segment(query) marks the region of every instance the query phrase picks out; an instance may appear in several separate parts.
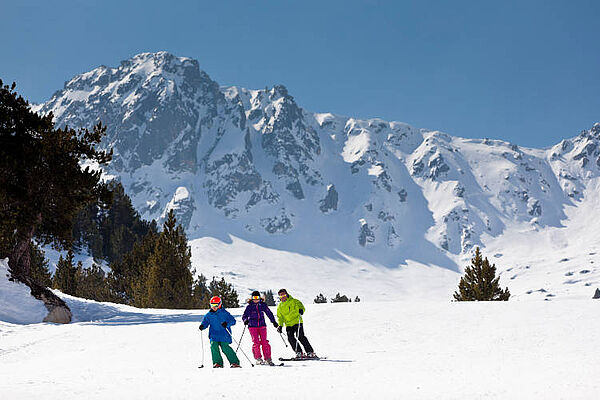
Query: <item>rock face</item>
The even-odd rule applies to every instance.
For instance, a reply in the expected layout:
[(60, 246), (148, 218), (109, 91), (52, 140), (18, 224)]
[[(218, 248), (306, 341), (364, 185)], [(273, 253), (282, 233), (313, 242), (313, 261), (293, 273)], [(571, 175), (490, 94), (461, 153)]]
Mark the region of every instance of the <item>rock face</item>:
[(295, 250), (299, 243), (311, 242), (308, 251), (320, 256), (327, 248), (397, 266), (407, 251), (435, 247), (443, 253), (464, 254), (480, 243), (483, 234), (499, 236), (509, 222), (529, 223), (535, 226), (560, 226), (565, 207), (582, 198), (589, 181), (600, 176), (600, 124), (547, 150), (526, 149), (498, 140), (463, 139), (435, 131), (420, 130), (403, 123), (376, 119), (362, 120), (325, 113), (310, 113), (301, 108), (283, 85), (253, 91), (237, 87), (221, 87), (201, 70), (198, 61), (161, 52), (139, 54), (115, 67), (100, 67), (73, 78), (47, 102), (35, 108), (43, 113), (53, 111), (57, 125), (90, 126), (101, 120), (108, 128), (104, 146), (114, 148), (114, 159), (105, 174), (120, 180), (143, 218), (161, 221), (173, 209), (191, 239), (207, 235), (225, 238), (233, 235), (264, 245)]

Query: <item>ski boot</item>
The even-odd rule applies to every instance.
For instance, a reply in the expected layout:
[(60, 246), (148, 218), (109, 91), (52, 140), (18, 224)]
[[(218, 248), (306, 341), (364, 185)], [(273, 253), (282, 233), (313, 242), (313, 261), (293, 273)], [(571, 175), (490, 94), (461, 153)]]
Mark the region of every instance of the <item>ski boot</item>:
[(319, 358), (314, 352), (310, 352), (306, 354), (306, 358), (309, 358), (314, 359)]
[(264, 365), (265, 363), (262, 358), (256, 358), (255, 361), (257, 365)]
[(234, 364), (236, 363), (232, 364), (231, 364), (230, 368), (240, 368), (242, 367), (238, 364)]
[(275, 366), (275, 365), (271, 359), (265, 359), (264, 361), (264, 365)]
[(294, 358), (298, 359), (302, 359), (305, 358), (304, 354), (300, 351), (298, 351), (297, 353), (296, 351), (296, 357)]
[(214, 363), (213, 366), (213, 368), (223, 368), (223, 365), (216, 363)]

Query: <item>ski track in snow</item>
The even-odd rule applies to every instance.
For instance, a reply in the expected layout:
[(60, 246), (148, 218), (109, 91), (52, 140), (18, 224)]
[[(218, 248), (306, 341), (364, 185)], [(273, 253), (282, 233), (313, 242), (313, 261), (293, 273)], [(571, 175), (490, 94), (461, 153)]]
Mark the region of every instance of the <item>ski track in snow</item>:
[[(0, 391), (3, 399), (106, 399), (111, 398), (152, 399), (222, 398), (226, 399), (284, 397), (288, 399), (326, 398), (339, 399), (362, 399), (375, 395), (382, 398), (439, 399), (593, 399), (600, 390), (600, 361), (596, 351), (600, 345), (600, 318), (595, 301), (566, 300), (558, 302), (496, 302), (464, 303), (411, 301), (313, 304), (302, 298), (308, 308), (304, 318), (307, 336), (318, 354), (334, 359), (352, 361), (338, 363), (317, 361), (287, 362), (285, 368), (250, 367), (240, 350), (241, 369), (212, 369), (208, 343), (204, 335), (205, 368), (197, 369), (201, 362), (201, 335), (197, 327), (205, 310), (140, 310), (120, 305), (88, 303), (87, 311), (96, 308), (93, 321), (61, 325), (47, 324), (17, 325), (0, 322)], [(268, 328), (274, 359), (293, 355), (273, 328)], [(234, 339), (239, 340), (243, 328), (240, 309), (230, 310), (239, 323), (233, 327)], [(246, 331), (241, 348), (251, 357), (250, 339)], [(78, 300), (71, 298), (67, 300), (73, 309)]]

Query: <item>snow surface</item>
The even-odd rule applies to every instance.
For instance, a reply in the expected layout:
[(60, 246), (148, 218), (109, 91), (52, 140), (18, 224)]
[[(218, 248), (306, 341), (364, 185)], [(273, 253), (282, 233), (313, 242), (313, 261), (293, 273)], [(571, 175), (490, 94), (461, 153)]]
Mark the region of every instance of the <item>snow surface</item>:
[(0, 260), (0, 321), (16, 324), (29, 324), (41, 322), (48, 313), (48, 311), (42, 302), (31, 296), (29, 287), (21, 283), (7, 280), (9, 276), (8, 267), (8, 259)]
[[(334, 399), (395, 398), (428, 399), (593, 399), (600, 390), (600, 361), (596, 351), (600, 344), (600, 322), (599, 303), (593, 300), (549, 302), (488, 302), (466, 303), (413, 301), (313, 304), (301, 297), (308, 309), (304, 317), (306, 334), (318, 354), (329, 357), (330, 361), (287, 362), (284, 367), (250, 366), (241, 351), (251, 355), (249, 334), (244, 335), (240, 352), (241, 369), (212, 369), (207, 340), (197, 329), (204, 311), (136, 309), (126, 306), (85, 301), (65, 296), (67, 302), (81, 321), (67, 325), (46, 324), (20, 325), (0, 322), (0, 392), (5, 399), (106, 399), (111, 398), (144, 399), (220, 398), (227, 399), (284, 397), (288, 399), (326, 398)], [(268, 331), (275, 358), (292, 354), (271, 326)], [(239, 323), (233, 327), (233, 337), (239, 341), (243, 328), (240, 309), (230, 310)], [(203, 345), (205, 369), (196, 368), (202, 363)]]
[(332, 257), (315, 257), (298, 253), (262, 247), (254, 243), (231, 236), (227, 242), (208, 237), (190, 241), (192, 253), (192, 264), (198, 273), (202, 273), (210, 280), (213, 276), (219, 279), (223, 277), (236, 288), (241, 298), (254, 290), (265, 291), (270, 289), (275, 293), (283, 287), (311, 302), (320, 292), (330, 299), (339, 292), (353, 298), (357, 296), (362, 300), (377, 300), (424, 299), (448, 300), (457, 286), (460, 276), (457, 272), (444, 268), (412, 262), (398, 268), (388, 268), (346, 256)]

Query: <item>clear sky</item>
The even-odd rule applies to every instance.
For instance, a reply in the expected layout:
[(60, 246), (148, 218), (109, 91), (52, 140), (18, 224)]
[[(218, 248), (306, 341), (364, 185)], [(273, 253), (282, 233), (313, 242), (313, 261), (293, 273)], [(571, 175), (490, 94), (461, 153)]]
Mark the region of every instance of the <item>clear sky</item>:
[(71, 77), (101, 65), (114, 66), (137, 53), (162, 50), (199, 60), (202, 69), (221, 85), (236, 85), (252, 89), (283, 83), (299, 104), (308, 111), (327, 112), (361, 118), (380, 118), (406, 122), (416, 127), (440, 130), (460, 137), (495, 138), (530, 147), (546, 147), (573, 136), (600, 120), (600, 1), (457, 0), (435, 1), (400, 1), (305, 0), (254, 1), (250, 0), (136, 1), (93, 0), (61, 1), (0, 0), (0, 77), (6, 84), (16, 80), (19, 92), (32, 102), (44, 102)]

